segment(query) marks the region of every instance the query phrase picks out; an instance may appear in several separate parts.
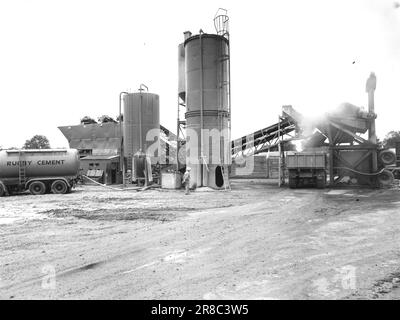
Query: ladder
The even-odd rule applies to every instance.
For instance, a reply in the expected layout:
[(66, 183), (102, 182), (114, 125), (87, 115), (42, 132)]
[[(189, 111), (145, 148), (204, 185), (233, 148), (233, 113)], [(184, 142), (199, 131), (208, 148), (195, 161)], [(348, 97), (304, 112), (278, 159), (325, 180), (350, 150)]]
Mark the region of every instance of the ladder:
[(24, 151), (19, 151), (19, 159), (18, 163), (19, 177), (19, 183), (20, 185), (24, 185), (26, 182), (26, 163), (24, 155), (25, 155)]

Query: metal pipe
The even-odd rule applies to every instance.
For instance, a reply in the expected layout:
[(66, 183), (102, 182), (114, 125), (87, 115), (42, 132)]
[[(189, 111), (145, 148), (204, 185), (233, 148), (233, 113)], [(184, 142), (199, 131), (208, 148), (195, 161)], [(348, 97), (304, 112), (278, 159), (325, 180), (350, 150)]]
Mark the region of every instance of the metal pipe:
[(204, 98), (203, 85), (203, 52), (202, 35), (203, 33), (201, 29), (199, 33), (200, 55), (200, 134), (200, 155), (201, 159), (200, 162), (200, 169), (201, 179), (200, 186), (203, 186), (204, 177), (203, 176), (204, 172), (203, 167), (204, 158), (203, 157), (203, 129), (204, 125), (203, 121)]
[(281, 149), (280, 132), (280, 116), (278, 116), (278, 151), (279, 155), (278, 162), (278, 187), (281, 187), (281, 153)]
[(140, 92), (140, 97), (139, 114), (139, 147), (141, 153), (143, 151), (142, 136), (142, 107), (143, 99), (142, 92)]
[(140, 84), (139, 92), (140, 91), (142, 91), (145, 90), (141, 87), (145, 87), (147, 92), (149, 91), (147, 86), (143, 84)]
[[(369, 113), (374, 114), (375, 110), (374, 109), (374, 92), (376, 88), (376, 77), (375, 75), (372, 71), (367, 81), (366, 88), (366, 90), (368, 94), (368, 109)], [(375, 127), (375, 118), (370, 119), (369, 141), (375, 144), (377, 143), (377, 141)]]
[(125, 178), (125, 165), (124, 156), (123, 139), (122, 120), (121, 103), (123, 94), (124, 95), (129, 93), (127, 92), (120, 92), (119, 97), (119, 117), (120, 135), (121, 139), (120, 150), (120, 167), (122, 171), (123, 187), (127, 186), (126, 185)]
[[(231, 74), (230, 55), (230, 36), (228, 32), (228, 48), (227, 46), (228, 54), (228, 101), (228, 140), (230, 143), (231, 139), (231, 123), (232, 119), (231, 108)], [(231, 156), (230, 152), (230, 148), (228, 148), (228, 152), (227, 159), (229, 165), (231, 161), (230, 156)]]
[(140, 141), (139, 147), (141, 152), (143, 152), (142, 134), (142, 108), (143, 98), (142, 91), (144, 91), (143, 87), (145, 87), (148, 93), (148, 88), (146, 85), (142, 84), (140, 84), (139, 90), (140, 94), (140, 98), (139, 115), (139, 143)]
[[(372, 71), (366, 83), (366, 90), (368, 94), (368, 110), (370, 114), (374, 114), (374, 92), (376, 88), (376, 77), (375, 75)], [(375, 124), (375, 119), (373, 116), (373, 118), (368, 121), (370, 121), (369, 130), (369, 142), (374, 143), (372, 144), (377, 144), (377, 140)], [(376, 172), (378, 168), (377, 157), (377, 152), (375, 149), (372, 153), (372, 172)]]
[[(180, 104), (179, 97), (179, 93), (178, 91), (177, 103), (178, 101), (177, 116), (177, 133), (176, 144), (177, 142), (176, 149), (176, 163), (177, 169), (175, 170), (179, 171), (179, 138), (180, 120)], [(179, 92), (179, 87), (178, 90)]]

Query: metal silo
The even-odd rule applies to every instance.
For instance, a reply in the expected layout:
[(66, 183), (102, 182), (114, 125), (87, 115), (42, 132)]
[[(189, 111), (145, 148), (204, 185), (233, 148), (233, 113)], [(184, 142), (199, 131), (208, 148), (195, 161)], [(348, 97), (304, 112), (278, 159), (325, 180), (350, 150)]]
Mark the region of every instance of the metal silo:
[[(145, 92), (143, 90), (139, 90), (139, 92), (131, 93), (124, 95), (124, 110), (123, 127), (124, 149), (124, 153), (127, 160), (127, 165), (128, 169), (132, 170), (132, 157), (140, 150), (148, 154), (151, 158), (153, 164), (158, 161), (159, 153), (159, 132), (160, 128), (159, 105), (159, 96), (156, 94)], [(156, 152), (152, 151), (156, 148)]]
[(187, 111), (185, 115), (186, 121), (186, 164), (192, 168), (191, 181), (191, 186), (206, 186), (214, 188), (221, 188), (229, 185), (228, 176), (228, 166), (231, 162), (230, 151), (230, 99), (229, 40), (227, 34), (209, 34), (202, 33), (186, 38), (184, 43), (185, 53), (185, 79), (186, 103)]
[(178, 47), (178, 95), (184, 102), (185, 98), (185, 51), (183, 43), (181, 43)]

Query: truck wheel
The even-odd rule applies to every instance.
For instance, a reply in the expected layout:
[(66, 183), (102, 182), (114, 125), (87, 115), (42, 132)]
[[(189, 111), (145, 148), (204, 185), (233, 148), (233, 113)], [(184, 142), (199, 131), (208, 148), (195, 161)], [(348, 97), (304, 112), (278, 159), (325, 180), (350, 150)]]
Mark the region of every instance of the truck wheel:
[(0, 184), (0, 197), (4, 196), (5, 194), (5, 190), (2, 184)]
[(51, 188), (53, 193), (56, 194), (63, 194), (67, 193), (68, 189), (68, 186), (65, 181), (61, 180), (57, 180), (53, 182)]
[(29, 190), (32, 195), (41, 195), (45, 194), (46, 190), (46, 187), (44, 183), (40, 181), (35, 181), (31, 183), (29, 187)]
[(293, 189), (296, 188), (296, 179), (291, 177), (289, 177), (289, 187)]
[(379, 160), (384, 166), (394, 164), (396, 161), (396, 154), (393, 152), (389, 150), (383, 150), (379, 153), (378, 158)]
[(381, 174), (379, 174), (378, 178), (378, 182), (383, 186), (388, 186), (392, 184), (394, 179), (393, 173), (388, 170), (384, 170)]
[(322, 189), (325, 188), (325, 181), (321, 179), (322, 180), (317, 179), (316, 186), (318, 189)]

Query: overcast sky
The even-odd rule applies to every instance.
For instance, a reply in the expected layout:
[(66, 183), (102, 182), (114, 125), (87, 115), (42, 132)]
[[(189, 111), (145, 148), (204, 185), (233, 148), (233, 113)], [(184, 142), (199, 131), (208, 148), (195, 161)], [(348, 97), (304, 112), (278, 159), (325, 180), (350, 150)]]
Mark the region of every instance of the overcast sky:
[(318, 0), (254, 1), (176, 0), (160, 1), (16, 0), (2, 0), (0, 4), (0, 147), (21, 147), (25, 140), (36, 134), (47, 135), (52, 147), (67, 147), (68, 143), (56, 126), (79, 124), (80, 119), (86, 115), (96, 118), (104, 114), (116, 117), (118, 110), (118, 96), (121, 91), (135, 91), (142, 82), (153, 92), (160, 95), (161, 124), (174, 131), (176, 126), (177, 78), (177, 46), (183, 40), (183, 31), (214, 33), (213, 18), (219, 6), (226, 8), (230, 17), (232, 108), (232, 138), (236, 138), (275, 123), (283, 105), (290, 104), (303, 114), (312, 115), (325, 112), (343, 102), (366, 106), (365, 82), (372, 70), (377, 75), (376, 104), (378, 137), (382, 138), (389, 130), (400, 130), (400, 10), (392, 0)]

